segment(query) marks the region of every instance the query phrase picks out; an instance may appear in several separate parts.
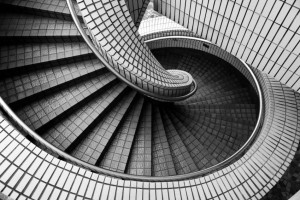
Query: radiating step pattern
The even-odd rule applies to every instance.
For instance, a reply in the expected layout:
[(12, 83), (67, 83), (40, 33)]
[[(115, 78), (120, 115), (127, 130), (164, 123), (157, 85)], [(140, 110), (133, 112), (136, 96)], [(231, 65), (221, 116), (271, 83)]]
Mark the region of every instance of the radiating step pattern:
[(108, 113), (90, 132), (85, 136), (71, 152), (71, 156), (72, 155), (94, 165), (99, 165), (102, 159), (101, 158), (105, 155), (106, 151), (103, 151), (108, 148), (111, 141), (116, 130), (120, 125), (123, 115), (125, 114), (133, 100), (133, 99), (137, 92), (131, 91), (128, 95), (123, 97)]
[(131, 152), (130, 159), (129, 159), (127, 168), (126, 173), (134, 175), (138, 175), (151, 176), (152, 156), (151, 158), (152, 152), (152, 104), (149, 102), (145, 102), (144, 105), (143, 110), (141, 114), (135, 137), (133, 146)]
[(97, 92), (101, 88), (107, 84), (116, 78), (110, 74), (105, 74), (101, 77), (96, 77), (79, 83), (73, 84), (69, 84), (69, 87), (48, 95), (42, 99), (38, 99), (35, 101), (18, 110), (17, 113), (31, 128), (36, 129), (40, 128), (43, 125), (53, 119), (80, 102), (92, 94)]
[(176, 175), (176, 171), (173, 159), (171, 154), (169, 145), (167, 139), (166, 134), (161, 116), (160, 112), (158, 107), (154, 106), (153, 109), (153, 114), (152, 135), (153, 138), (152, 141), (153, 142), (152, 147), (152, 174), (155, 176), (165, 176)]
[(202, 141), (197, 139), (186, 127), (174, 114), (170, 113), (169, 114), (169, 115), (177, 131), (180, 132), (180, 136), (184, 144), (198, 168), (200, 170), (207, 168), (214, 165), (218, 163), (218, 162), (207, 148), (203, 143), (202, 145)]
[(86, 43), (82, 42), (59, 42), (55, 43), (32, 43), (20, 44), (6, 45), (0, 46), (0, 68), (1, 72), (5, 72), (5, 70), (22, 69), (31, 69), (33, 64), (38, 69), (44, 68), (36, 64), (46, 64), (51, 61), (54, 63), (66, 64), (64, 63), (67, 62), (62, 59), (68, 60), (73, 59), (74, 61), (77, 56), (82, 56), (91, 54), (91, 50), (88, 47)]
[(44, 138), (49, 142), (54, 143), (56, 147), (57, 147), (65, 151), (69, 146), (83, 134), (85, 133), (85, 131), (93, 122), (106, 108), (124, 89), (126, 87), (123, 85), (116, 85), (106, 91), (98, 97), (89, 102), (83, 106), (79, 109), (74, 111), (71, 115), (67, 116), (58, 123), (43, 133)]
[(126, 116), (124, 116), (124, 120), (116, 132), (116, 134), (113, 139), (103, 158), (100, 162), (100, 167), (101, 167), (115, 171), (124, 173), (128, 162), (128, 159), (132, 149), (132, 144), (135, 138), (136, 130), (137, 132), (137, 127), (143, 104), (143, 98), (139, 98), (134, 104)]
[(10, 78), (6, 78), (0, 81), (0, 85), (5, 85), (0, 93), (3, 99), (7, 101), (8, 103), (12, 103), (25, 98), (48, 90), (57, 86), (60, 86), (76, 79), (85, 77), (94, 73), (97, 73), (101, 71), (107, 71), (103, 64), (98, 61), (99, 60), (93, 59), (95, 60), (89, 60), (74, 62), (71, 64), (64, 64), (46, 68), (41, 68), (33, 71), (33, 70), (13, 76)]
[[(206, 53), (189, 49), (175, 48), (157, 49), (152, 52), (165, 69), (180, 69), (192, 74), (198, 85), (198, 90), (194, 96), (184, 101), (175, 103), (159, 102), (138, 93), (118, 80), (95, 56), (83, 41), (72, 20), (65, 1), (16, 0), (10, 1), (1, 1), (0, 27), (1, 46), (0, 51), (0, 94), (24, 122), (50, 144), (70, 155), (94, 166), (114, 172), (143, 176), (163, 177), (189, 174), (215, 165), (232, 155), (247, 139), (255, 126), (257, 115), (256, 101), (250, 86), (230, 64), (216, 57)], [(149, 1), (126, 1), (137, 27), (143, 10)], [(81, 21), (81, 15), (75, 2), (75, 9)]]
[[(71, 18), (70, 12), (68, 7), (67, 6), (67, 2), (63, 0), (48, 1), (38, 0), (2, 0), (2, 2), (3, 6), (7, 6), (8, 8), (13, 7), (15, 7), (15, 9), (19, 9), (23, 11), (24, 12), (32, 13), (55, 18), (64, 19), (70, 20)], [(77, 4), (74, 4), (74, 5), (77, 15), (81, 16), (81, 11), (80, 13)]]
[(188, 173), (199, 170), (196, 166), (184, 144), (179, 136), (179, 134), (172, 123), (170, 119), (165, 112), (161, 112), (165, 130), (166, 132), (168, 144), (169, 144), (172, 156), (176, 171), (177, 174), (184, 174)]
[[(82, 40), (80, 34), (77, 29), (75, 25), (72, 21), (69, 21), (47, 17), (42, 16), (25, 14), (21, 13), (0, 13), (0, 22), (1, 26), (0, 33), (1, 43), (14, 42), (29, 42), (33, 42), (55, 41), (56, 36), (59, 40), (72, 41), (77, 41)], [(4, 40), (3, 38), (7, 38)]]
[[(165, 69), (179, 69), (191, 73), (198, 85), (198, 89), (195, 95), (183, 101), (174, 103), (160, 102), (143, 95), (129, 87), (106, 69), (89, 48), (80, 35), (72, 19), (65, 0), (1, 0), (0, 8), (0, 95), (19, 117), (25, 123), (49, 144), (78, 160), (71, 164), (64, 154), (50, 154), (42, 150), (48, 148), (27, 134), (22, 135), (23, 130), (16, 126), (11, 117), (0, 111), (0, 195), (4, 194), (14, 199), (189, 199), (260, 199), (279, 180), (291, 161), (299, 141), (299, 95), (280, 83), (256, 71), (264, 91), (265, 121), (252, 145), (232, 163), (200, 176), (195, 176), (179, 181), (163, 181), (177, 177), (188, 177), (190, 173), (206, 170), (224, 161), (238, 151), (251, 135), (256, 123), (259, 108), (257, 94), (247, 79), (226, 61), (204, 52), (183, 48), (171, 48), (153, 49), (152, 53)], [(134, 23), (124, 29), (127, 35), (138, 27), (149, 0), (128, 1), (101, 1), (108, 13), (100, 13), (102, 20), (110, 24), (123, 19), (124, 10)], [(122, 63), (124, 59), (132, 64), (136, 62), (149, 64), (149, 57), (142, 57), (137, 49), (142, 45), (148, 55), (152, 55), (144, 43), (140, 43), (132, 58), (130, 52), (120, 51), (123, 56), (115, 57)], [(124, 50), (132, 48), (127, 45), (126, 38), (137, 44), (134, 39), (127, 36), (123, 38), (113, 38), (123, 44), (110, 44)], [(156, 73), (164, 70), (158, 67), (156, 71), (149, 68), (154, 78), (155, 87), (170, 76), (166, 74), (159, 78)], [(108, 8), (121, 8), (117, 21), (111, 16)], [(141, 181), (130, 180), (128, 175), (147, 176)], [(77, 3), (73, 0), (78, 18), (83, 22)], [(144, 71), (130, 70), (143, 78)], [(77, 166), (84, 166), (93, 165), (93, 170), (88, 170)], [(106, 40), (115, 37), (111, 26), (112, 36), (105, 35)], [(123, 34), (122, 30), (117, 27), (119, 36)], [(110, 54), (119, 49), (110, 48)], [(180, 82), (178, 78), (168, 84)], [(149, 181), (149, 177), (160, 181)]]

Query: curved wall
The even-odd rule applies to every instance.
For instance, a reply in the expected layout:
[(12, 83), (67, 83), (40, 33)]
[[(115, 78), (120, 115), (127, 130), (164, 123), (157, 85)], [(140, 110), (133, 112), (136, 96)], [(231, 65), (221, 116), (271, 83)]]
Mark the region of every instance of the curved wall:
[(288, 1), (274, 0), (235, 1), (229, 0), (221, 1), (217, 1), (199, 0), (201, 1), (185, 0), (172, 1), (166, 0), (155, 0), (155, 9), (162, 14), (201, 36), (201, 37), (210, 41), (223, 49), (248, 63), (250, 65), (266, 73), (295, 90), (299, 92), (300, 86), (300, 72), (299, 68), (300, 58), (299, 54), (300, 52), (300, 15), (299, 13), (300, 5), (299, 1), (293, 0)]
[[(265, 115), (265, 120), (259, 136), (243, 157), (224, 168), (210, 173), (202, 177), (194, 177), (190, 179), (179, 181), (172, 181), (152, 182), (148, 180), (138, 181), (131, 179), (123, 179), (109, 175), (99, 174), (58, 159), (40, 148), (23, 136), (22, 131), (13, 126), (14, 120), (4, 112), (0, 112), (0, 190), (3, 194), (13, 198), (23, 199), (27, 198), (40, 199), (73, 199), (77, 198), (110, 199), (135, 199), (139, 198), (148, 199), (210, 199), (214, 198), (227, 199), (260, 199), (272, 188), (281, 177), (291, 162), (299, 142), (299, 120), (300, 114), (298, 109), (300, 102), (299, 94), (286, 87), (267, 75), (255, 70), (264, 91)], [(225, 58), (231, 54), (225, 53)], [(238, 61), (233, 58), (232, 62)]]
[(264, 92), (266, 108), (265, 112), (266, 118), (259, 137), (243, 157), (225, 168), (204, 176), (182, 181), (154, 182), (146, 181), (123, 180), (109, 176), (98, 174), (65, 162), (56, 158), (37, 147), (22, 135), (12, 124), (9, 118), (4, 117), (2, 112), (0, 119), (0, 161), (1, 165), (0, 174), (0, 189), (2, 193), (12, 198), (57, 199), (91, 198), (96, 199), (133, 199), (137, 197), (145, 199), (173, 199), (178, 197), (182, 199), (210, 199), (215, 197), (229, 199), (259, 199), (271, 189), (281, 177), (291, 161), (299, 141), (299, 127), (297, 123), (299, 114), (296, 109), (298, 105), (292, 102), (300, 102), (298, 96), (290, 89), (265, 75), (259, 75)]

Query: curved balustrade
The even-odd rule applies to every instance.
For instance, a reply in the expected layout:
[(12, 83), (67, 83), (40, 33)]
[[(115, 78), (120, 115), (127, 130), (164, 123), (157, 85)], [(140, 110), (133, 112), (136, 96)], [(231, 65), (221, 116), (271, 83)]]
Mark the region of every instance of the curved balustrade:
[[(176, 194), (185, 199), (210, 199), (215, 197), (231, 199), (258, 199), (268, 192), (275, 183), (283, 174), (289, 164), (299, 142), (299, 126), (294, 124), (292, 128), (285, 128), (291, 119), (300, 117), (296, 108), (297, 104), (292, 103), (296, 98), (294, 92), (265, 75), (258, 75), (264, 91), (266, 108), (265, 113), (265, 120), (258, 138), (243, 156), (228, 166), (203, 176), (199, 175), (191, 177), (185, 175), (183, 181), (172, 180), (172, 176), (168, 179), (161, 179), (162, 182), (151, 182), (152, 178), (136, 181), (130, 177), (125, 180), (121, 180), (117, 173), (113, 173), (109, 176), (98, 174), (62, 161), (41, 150), (29, 141), (13, 127), (10, 121), (0, 116), (0, 129), (1, 133), (0, 142), (0, 154), (1, 170), (0, 189), (4, 194), (14, 198), (53, 199), (70, 199), (79, 197), (98, 199), (102, 198), (123, 199), (130, 198), (137, 195), (144, 198), (160, 198), (173, 199)], [(10, 110), (4, 107), (6, 113), (10, 115)], [(287, 103), (282, 105), (283, 97)], [(16, 120), (12, 114), (10, 119)], [(285, 123), (280, 122), (284, 117)], [(273, 93), (273, 89), (279, 92)], [(31, 167), (27, 165), (33, 163)]]
[[(173, 74), (163, 68), (152, 54), (142, 38), (138, 33), (136, 28), (132, 21), (124, 1), (116, 1), (104, 3), (101, 1), (94, 2), (88, 1), (78, 1), (78, 5), (81, 10), (82, 14), (90, 35), (90, 38), (86, 35), (76, 14), (71, 0), (67, 0), (70, 11), (76, 26), (86, 42), (97, 56), (106, 66), (110, 70), (119, 78), (130, 86), (148, 96), (158, 100), (169, 101), (178, 101), (190, 97), (193, 93), (196, 87), (193, 83), (193, 78), (185, 72), (178, 76), (178, 72)], [(193, 86), (193, 91), (190, 90)]]
[[(26, 124), (19, 119), (0, 97), (0, 106), (13, 120), (17, 124), (21, 127), (24, 132), (34, 138), (40, 146), (55, 155), (57, 155), (70, 163), (83, 167), (92, 171), (124, 179), (128, 179), (142, 181), (160, 181), (183, 180), (189, 178), (193, 178), (205, 175), (205, 174), (210, 173), (229, 165), (236, 160), (247, 151), (261, 130), (264, 120), (264, 100), (262, 90), (257, 77), (248, 65), (240, 60), (229, 54), (224, 54), (224, 50), (220, 49), (214, 53), (209, 52), (231, 63), (236, 68), (242, 72), (253, 85), (259, 97), (259, 110), (258, 119), (255, 127), (250, 137), (241, 148), (228, 158), (221, 162), (209, 168), (199, 171), (187, 174), (167, 177), (158, 177), (138, 176), (119, 173), (98, 167), (82, 161), (62, 151), (46, 141), (40, 136), (29, 128)], [(210, 43), (205, 40), (191, 37), (185, 37), (178, 35), (180, 36), (160, 37), (151, 39), (146, 41), (151, 49), (154, 48), (168, 47), (172, 46), (194, 48), (202, 51), (203, 43)], [(180, 70), (167, 70), (184, 80), (190, 79), (190, 74)], [(190, 94), (196, 93), (197, 83), (193, 81), (194, 87)], [(173, 42), (175, 38), (177, 42)], [(159, 43), (159, 46), (155, 45)], [(178, 97), (174, 97), (175, 100)]]

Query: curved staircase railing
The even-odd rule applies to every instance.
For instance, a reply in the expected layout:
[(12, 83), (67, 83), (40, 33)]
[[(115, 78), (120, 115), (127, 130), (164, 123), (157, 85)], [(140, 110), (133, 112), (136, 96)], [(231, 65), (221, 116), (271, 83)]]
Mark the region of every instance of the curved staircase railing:
[[(174, 181), (183, 180), (200, 177), (204, 175), (218, 170), (227, 166), (236, 160), (236, 159), (244, 154), (255, 140), (263, 124), (264, 106), (264, 100), (262, 90), (258, 80), (256, 76), (250, 67), (245, 63), (241, 61), (245, 68), (251, 76), (253, 78), (259, 98), (259, 112), (258, 119), (256, 123), (255, 127), (249, 138), (243, 146), (237, 151), (232, 155), (223, 161), (209, 168), (199, 171), (187, 174), (181, 175), (172, 176), (164, 177), (159, 177), (139, 176), (120, 173), (101, 168), (90, 164), (71, 156), (63, 151), (57, 148), (45, 140), (26, 125), (9, 107), (3, 100), (0, 96), (0, 107), (13, 120), (15, 124), (19, 126), (25, 133), (29, 135), (42, 147), (53, 154), (58, 156), (64, 160), (68, 162), (92, 171), (95, 172), (127, 180), (146, 181), (159, 181), (157, 182), (166, 181)], [(195, 40), (193, 41), (203, 42), (203, 40)], [(163, 38), (158, 38), (159, 41)], [(173, 71), (176, 73), (176, 70)]]
[[(103, 46), (92, 32), (90, 23), (86, 23), (87, 29), (85, 30), (82, 26), (80, 20), (76, 14), (72, 0), (67, 0), (67, 2), (71, 15), (76, 26), (83, 38), (93, 52), (110, 71), (120, 79), (131, 87), (151, 98), (161, 101), (166, 101), (171, 102), (183, 100), (193, 95), (197, 89), (197, 84), (189, 73), (183, 71), (177, 70), (175, 74), (172, 71), (163, 69), (163, 68), (154, 57), (140, 36), (133, 35), (132, 37), (137, 37), (133, 40), (137, 43), (132, 46), (139, 47), (138, 52), (131, 52), (133, 55), (126, 60), (123, 59), (120, 53), (115, 50), (115, 47), (110, 47), (111, 54), (107, 52), (108, 47), (103, 47)], [(144, 58), (139, 60), (139, 62), (134, 61), (128, 62), (134, 57)], [(90, 14), (85, 13), (83, 17), (85, 20)], [(89, 32), (90, 37), (87, 35), (86, 30)], [(83, 0), (78, 3), (83, 4)], [(115, 40), (111, 42), (115, 44)], [(105, 39), (103, 43), (107, 42)]]

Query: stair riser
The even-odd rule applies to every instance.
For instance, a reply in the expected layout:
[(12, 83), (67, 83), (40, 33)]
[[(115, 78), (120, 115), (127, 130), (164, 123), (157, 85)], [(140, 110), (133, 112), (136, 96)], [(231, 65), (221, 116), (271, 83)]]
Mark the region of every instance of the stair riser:
[(79, 102), (65, 111), (61, 114), (48, 122), (42, 126), (37, 129), (36, 130), (37, 133), (42, 134), (46, 132), (46, 130), (50, 129), (53, 125), (59, 122), (67, 116), (71, 114), (76, 110), (84, 105), (88, 102), (90, 101), (107, 89), (111, 87), (119, 82), (117, 79), (115, 79), (101, 88), (101, 89), (96, 92), (95, 92), (87, 97), (83, 100)]

